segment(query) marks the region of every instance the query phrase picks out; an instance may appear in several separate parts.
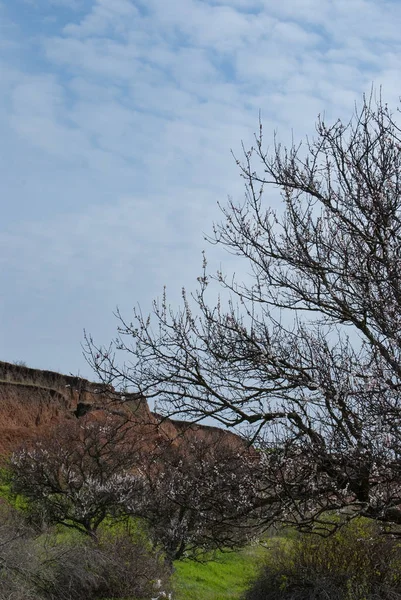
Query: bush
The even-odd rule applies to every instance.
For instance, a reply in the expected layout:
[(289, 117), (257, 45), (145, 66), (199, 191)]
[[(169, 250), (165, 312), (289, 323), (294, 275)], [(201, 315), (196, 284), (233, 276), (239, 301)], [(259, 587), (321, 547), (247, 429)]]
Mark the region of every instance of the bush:
[(4, 504), (0, 504), (0, 600), (91, 600), (129, 598), (149, 598), (157, 596), (156, 588), (168, 590), (169, 572), (162, 557), (151, 550), (147, 541), (139, 530), (130, 530), (121, 526), (108, 529), (99, 534), (97, 541), (87, 536), (71, 532), (61, 536), (50, 530), (45, 533), (39, 533), (26, 525), (20, 514)]
[(101, 534), (96, 542), (89, 538), (70, 539), (70, 541), (48, 545), (43, 550), (43, 562), (49, 565), (47, 577), (47, 587), (43, 597), (49, 600), (96, 600), (106, 598), (149, 598), (154, 595), (156, 582), (160, 581), (165, 590), (169, 576), (162, 557), (150, 551), (142, 539), (135, 536), (128, 531), (118, 532), (109, 531)]
[(356, 520), (329, 538), (324, 538), (313, 535), (297, 535), (294, 540), (282, 540), (273, 545), (267, 561), (258, 577), (244, 596), (244, 600), (401, 600), (401, 547), (399, 541), (393, 537), (382, 535), (376, 523)]
[(38, 600), (37, 589), (40, 584), (40, 567), (34, 545), (34, 531), (28, 527), (19, 514), (2, 501), (0, 505), (0, 600)]

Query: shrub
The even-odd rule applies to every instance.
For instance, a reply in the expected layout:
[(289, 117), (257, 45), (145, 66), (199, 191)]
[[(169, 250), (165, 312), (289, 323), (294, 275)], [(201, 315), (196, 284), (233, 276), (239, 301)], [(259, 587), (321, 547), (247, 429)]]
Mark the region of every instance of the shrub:
[(282, 540), (273, 544), (265, 565), (257, 578), (245, 594), (244, 600), (401, 600), (401, 547), (399, 541), (393, 537), (382, 535), (376, 523), (356, 520), (330, 537), (324, 538), (313, 535), (300, 534), (293, 540)]
[(3, 503), (0, 507), (0, 600), (84, 600), (98, 600), (108, 598), (150, 598), (156, 595), (156, 588), (168, 590), (169, 573), (161, 556), (151, 550), (147, 541), (139, 529), (118, 527), (106, 529), (99, 533), (97, 540), (72, 532), (61, 536), (52, 529), (42, 534), (27, 526), (20, 514)]
[(161, 557), (148, 549), (143, 539), (137, 538), (128, 531), (116, 533), (112, 531), (101, 533), (97, 542), (81, 536), (78, 540), (73, 537), (69, 542), (56, 543), (43, 549), (43, 563), (50, 565), (47, 578), (48, 584), (44, 594), (45, 600), (96, 600), (106, 598), (149, 598), (154, 595), (156, 582), (161, 582), (163, 588), (167, 589), (169, 574)]
[(5, 502), (0, 502), (0, 600), (38, 600), (37, 590), (41, 583), (40, 568), (34, 545), (34, 532), (22, 519), (18, 512), (10, 508)]

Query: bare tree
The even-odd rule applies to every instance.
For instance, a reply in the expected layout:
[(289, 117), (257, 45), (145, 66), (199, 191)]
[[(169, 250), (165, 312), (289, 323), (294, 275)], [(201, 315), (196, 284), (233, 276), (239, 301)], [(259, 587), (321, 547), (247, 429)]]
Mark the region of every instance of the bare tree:
[(132, 470), (137, 465), (138, 453), (137, 444), (143, 443), (140, 437), (135, 440), (130, 422), (125, 418), (103, 412), (94, 416), (87, 416), (61, 425), (46, 439), (39, 439), (12, 455), (10, 462), (10, 477), (11, 489), (14, 494), (21, 494), (28, 504), (27, 508), (34, 519), (51, 524), (59, 523), (67, 527), (74, 528), (96, 539), (98, 526), (108, 517), (119, 518), (125, 516), (124, 508), (137, 503), (142, 496), (142, 487), (140, 479)]
[[(110, 351), (96, 348), (90, 339), (88, 348), (94, 368), (106, 381), (120, 379), (130, 383), (143, 394), (164, 402), (166, 413), (183, 413), (195, 420), (210, 416), (227, 426), (252, 426), (253, 436), (266, 448), (265, 491), (259, 502), (266, 505), (266, 524), (279, 513), (282, 519), (307, 527), (318, 522), (327, 526), (327, 511), (345, 511), (348, 517), (358, 514), (400, 526), (401, 520), (401, 131), (386, 104), (371, 97), (365, 100), (348, 124), (339, 121), (329, 126), (319, 117), (314, 140), (286, 149), (276, 142), (272, 152), (265, 151), (261, 125), (253, 147), (237, 163), (246, 182), (245, 202), (239, 206), (231, 200), (223, 210), (223, 221), (215, 226), (212, 241), (246, 261), (250, 278), (243, 283), (220, 272), (214, 277), (231, 298), (209, 306), (207, 296), (210, 280), (205, 263), (196, 294), (185, 296), (182, 308), (177, 313), (168, 306), (166, 297), (154, 304), (152, 318), (137, 311), (133, 324), (120, 317), (119, 338), (115, 350), (129, 354), (126, 366), (121, 366)], [(274, 210), (264, 198), (267, 187), (280, 189), (282, 204)]]

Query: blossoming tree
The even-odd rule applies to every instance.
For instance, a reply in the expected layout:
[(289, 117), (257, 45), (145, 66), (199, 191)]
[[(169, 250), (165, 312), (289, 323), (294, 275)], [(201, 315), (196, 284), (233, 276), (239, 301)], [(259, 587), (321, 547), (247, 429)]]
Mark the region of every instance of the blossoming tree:
[(47, 438), (39, 439), (12, 455), (10, 462), (10, 478), (12, 491), (23, 496), (34, 519), (51, 524), (57, 523), (77, 530), (94, 538), (101, 523), (109, 516), (115, 519), (125, 517), (124, 508), (127, 504), (138, 504), (142, 496), (142, 486), (140, 477), (131, 470), (137, 465), (138, 451), (130, 434), (131, 424), (124, 418), (120, 418), (102, 411), (95, 419), (89, 416), (62, 424)]
[[(338, 510), (349, 517), (359, 514), (394, 525), (401, 524), (401, 131), (386, 104), (371, 95), (349, 121), (327, 125), (323, 119), (318, 119), (315, 138), (286, 149), (276, 142), (272, 151), (265, 151), (262, 125), (252, 146), (237, 163), (246, 184), (245, 201), (239, 205), (232, 201), (222, 208), (223, 221), (215, 225), (211, 240), (244, 261), (247, 277), (244, 281), (220, 272), (210, 277), (205, 263), (196, 293), (184, 296), (183, 306), (177, 312), (168, 306), (166, 297), (155, 303), (151, 317), (137, 311), (132, 322), (120, 317), (116, 355), (89, 342), (88, 350), (94, 367), (104, 381), (119, 379), (131, 384), (146, 396), (156, 398), (167, 414), (181, 413), (194, 420), (209, 416), (229, 427), (248, 426), (268, 457), (264, 473), (268, 482), (264, 495), (266, 524), (277, 515), (302, 527), (327, 527), (328, 514)], [(221, 302), (207, 301), (210, 281), (220, 284), (223, 291)], [(128, 361), (119, 361), (119, 352), (125, 353)], [(281, 203), (274, 190), (281, 190)]]

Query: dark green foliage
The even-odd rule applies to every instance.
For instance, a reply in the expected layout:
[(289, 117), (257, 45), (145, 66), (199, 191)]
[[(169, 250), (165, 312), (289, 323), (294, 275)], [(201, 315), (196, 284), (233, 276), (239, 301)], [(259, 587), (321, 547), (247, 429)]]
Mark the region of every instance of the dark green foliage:
[(295, 540), (282, 540), (273, 547), (259, 576), (244, 596), (245, 600), (401, 600), (401, 548), (399, 540), (392, 537), (380, 534), (377, 525), (359, 520), (345, 527), (331, 537), (325, 538), (314, 535), (298, 535)]

